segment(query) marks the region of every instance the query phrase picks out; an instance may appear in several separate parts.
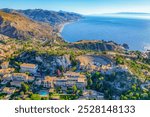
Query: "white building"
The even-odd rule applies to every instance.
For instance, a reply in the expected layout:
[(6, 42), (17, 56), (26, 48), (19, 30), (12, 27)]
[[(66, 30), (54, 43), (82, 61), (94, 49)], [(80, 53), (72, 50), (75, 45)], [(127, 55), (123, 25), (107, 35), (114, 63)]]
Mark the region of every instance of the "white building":
[(21, 68), (21, 72), (28, 72), (34, 74), (36, 74), (38, 69), (38, 65), (32, 64), (24, 63), (20, 66)]
[(75, 85), (79, 88), (84, 89), (87, 85), (87, 81), (86, 76), (79, 73), (73, 72), (66, 72), (68, 73), (64, 73), (64, 77), (51, 77), (49, 76), (45, 77), (45, 80), (43, 82), (44, 87), (47, 87), (48, 88), (56, 86), (57, 88), (57, 86), (66, 87), (73, 87), (71, 86)]

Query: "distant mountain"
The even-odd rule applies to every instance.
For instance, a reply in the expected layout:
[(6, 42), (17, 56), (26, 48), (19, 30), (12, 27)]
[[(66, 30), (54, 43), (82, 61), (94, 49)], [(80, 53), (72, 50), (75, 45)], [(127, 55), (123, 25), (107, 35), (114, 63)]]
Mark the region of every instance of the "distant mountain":
[(60, 12), (46, 10), (38, 9), (34, 9), (22, 10), (18, 10), (10, 9), (4, 8), (6, 9), (0, 9), (3, 11), (9, 13), (14, 12), (18, 12), (26, 16), (31, 19), (36, 21), (49, 23), (51, 26), (55, 26), (63, 23), (66, 22), (77, 20), (81, 18), (82, 16), (82, 15), (71, 12), (59, 11)]
[(38, 23), (30, 19), (28, 19), (28, 18), (17, 13), (8, 13), (0, 11), (0, 34), (2, 34), (11, 38), (22, 39), (22, 40), (33, 39), (45, 41), (45, 40), (49, 39), (53, 40), (55, 36), (54, 32), (53, 34), (53, 29), (49, 24), (43, 23)]
[(150, 13), (138, 12), (121, 12), (117, 13), (114, 14), (121, 14), (134, 15), (150, 15)]
[(127, 18), (140, 19), (150, 19), (150, 13), (138, 12), (119, 12), (117, 13), (106, 13), (99, 15), (94, 15), (97, 16), (101, 16), (110, 17), (114, 17)]

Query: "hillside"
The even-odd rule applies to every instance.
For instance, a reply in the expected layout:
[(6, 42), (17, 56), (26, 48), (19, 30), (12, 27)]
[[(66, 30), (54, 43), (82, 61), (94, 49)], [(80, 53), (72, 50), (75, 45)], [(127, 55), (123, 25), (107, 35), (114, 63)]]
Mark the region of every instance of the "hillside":
[(8, 9), (6, 8), (1, 10), (8, 13), (16, 12), (20, 13), (31, 19), (36, 21), (48, 23), (52, 26), (60, 25), (60, 24), (71, 21), (77, 20), (81, 18), (82, 16), (76, 13), (61, 11), (58, 12), (54, 11), (45, 10), (39, 9), (32, 9), (24, 10), (20, 10)]
[(27, 18), (17, 13), (7, 13), (0, 11), (0, 34), (6, 35), (7, 36), (11, 38), (22, 39), (26, 40), (27, 39), (33, 39), (45, 41), (45, 40), (54, 38), (55, 37), (56, 39), (56, 36), (54, 35), (52, 27), (50, 25), (42, 23), (38, 23)]
[(113, 42), (108, 42), (97, 40), (90, 41), (86, 40), (82, 40), (77, 42), (72, 43), (71, 42), (69, 46), (72, 48), (72, 47), (77, 48), (83, 50), (87, 50), (102, 51), (115, 51), (120, 50), (118, 51), (124, 50), (124, 47)]

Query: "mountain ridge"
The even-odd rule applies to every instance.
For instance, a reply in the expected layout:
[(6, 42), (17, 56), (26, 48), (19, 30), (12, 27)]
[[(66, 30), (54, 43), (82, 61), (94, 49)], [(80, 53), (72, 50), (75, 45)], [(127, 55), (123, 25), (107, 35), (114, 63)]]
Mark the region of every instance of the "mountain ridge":
[(45, 23), (42, 23), (36, 22), (21, 15), (17, 13), (6, 13), (2, 11), (0, 11), (0, 34), (6, 35), (7, 36), (11, 38), (22, 39), (24, 40), (29, 39), (33, 39), (33, 38), (41, 40), (44, 39), (51, 39), (53, 36), (54, 35), (53, 30), (51, 26)]
[(57, 11), (46, 10), (40, 9), (33, 9), (19, 10), (4, 8), (5, 9), (0, 9), (3, 11), (9, 13), (16, 12), (20, 13), (25, 16), (31, 19), (39, 22), (43, 22), (48, 23), (52, 26), (60, 25), (61, 24), (66, 22), (78, 20), (78, 19), (82, 18), (82, 15), (76, 13), (70, 12), (61, 11), (61, 10), (57, 12)]

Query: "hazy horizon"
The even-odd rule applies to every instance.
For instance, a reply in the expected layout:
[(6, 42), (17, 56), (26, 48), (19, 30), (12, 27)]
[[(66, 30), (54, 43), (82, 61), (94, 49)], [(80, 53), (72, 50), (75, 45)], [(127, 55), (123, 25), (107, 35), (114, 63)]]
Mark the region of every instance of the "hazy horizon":
[(13, 0), (13, 1), (10, 5), (10, 0), (6, 0), (4, 1), (0, 1), (0, 8), (20, 9), (24, 9), (22, 10), (29, 9), (42, 9), (46, 10), (61, 11), (59, 10), (65, 11), (79, 13), (84, 15), (99, 14), (109, 13), (128, 12), (135, 12), (146, 13), (150, 13), (150, 9), (149, 8), (150, 4), (150, 0), (128, 0), (124, 1), (118, 0), (108, 0), (110, 1), (102, 0), (64, 0), (43, 0), (21, 0)]

